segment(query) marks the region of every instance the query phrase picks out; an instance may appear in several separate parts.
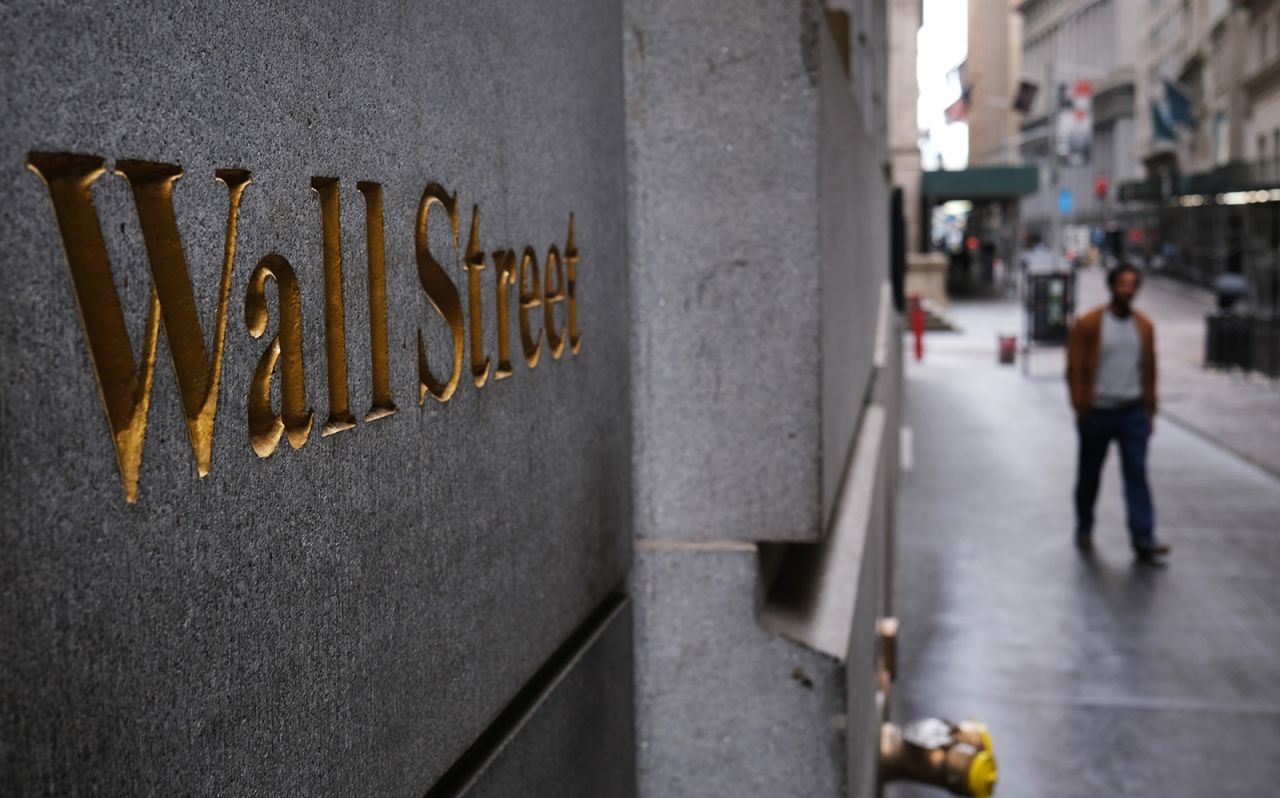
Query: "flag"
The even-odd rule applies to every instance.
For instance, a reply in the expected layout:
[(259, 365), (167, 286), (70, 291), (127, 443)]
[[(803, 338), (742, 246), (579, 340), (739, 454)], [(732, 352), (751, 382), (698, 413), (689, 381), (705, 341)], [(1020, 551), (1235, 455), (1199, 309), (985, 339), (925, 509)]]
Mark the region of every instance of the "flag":
[(1172, 124), (1168, 117), (1168, 112), (1153, 100), (1151, 102), (1153, 141), (1165, 140), (1176, 143), (1177, 137)]
[(944, 114), (945, 121), (949, 124), (964, 121), (967, 117), (967, 113), (969, 108), (970, 94), (969, 88), (964, 88), (960, 97), (945, 109)]
[(1188, 97), (1177, 85), (1168, 79), (1164, 79), (1165, 100), (1168, 111), (1167, 118), (1175, 125), (1190, 127), (1193, 123), (1192, 105)]

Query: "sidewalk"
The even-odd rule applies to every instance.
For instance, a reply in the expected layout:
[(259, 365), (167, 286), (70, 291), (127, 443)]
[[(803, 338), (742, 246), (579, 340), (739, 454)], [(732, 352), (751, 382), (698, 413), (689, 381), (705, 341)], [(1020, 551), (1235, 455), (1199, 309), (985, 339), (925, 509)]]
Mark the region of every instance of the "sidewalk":
[[(1255, 374), (1228, 373), (1203, 369), (1205, 315), (1215, 307), (1212, 293), (1165, 278), (1148, 277), (1139, 294), (1135, 305), (1150, 316), (1156, 325), (1161, 413), (1280, 476), (1280, 382)], [(1084, 310), (1108, 301), (1104, 272), (1099, 267), (1081, 272), (1078, 281), (1078, 310)]]
[[(1020, 328), (1014, 303), (958, 304), (953, 309), (966, 334), (928, 336), (925, 362), (908, 366), (906, 422), (914, 428), (914, 468), (904, 475), (899, 501), (896, 612), (902, 623), (899, 677), (892, 710), (897, 721), (932, 715), (986, 720), (992, 728), (1001, 777), (997, 796), (1075, 798), (1088, 795), (1250, 798), (1273, 793), (1280, 776), (1280, 593), (1280, 479), (1188, 428), (1209, 408), (1237, 401), (1217, 387), (1236, 378), (1195, 373), (1189, 328), (1157, 288), (1139, 298), (1160, 323), (1165, 391), (1180, 390), (1185, 398), (1170, 397), (1180, 419), (1160, 423), (1152, 442), (1151, 471), (1161, 535), (1175, 547), (1167, 568), (1136, 566), (1127, 545), (1117, 455), (1108, 457), (1098, 515), (1096, 555), (1082, 559), (1072, 545), (1075, 432), (1066, 396), (1061, 350), (1037, 351), (1029, 379), (1019, 369), (996, 366), (995, 333)], [(1230, 405), (1233, 425), (1212, 429), (1242, 447), (1239, 431), (1273, 429), (1274, 418), (1247, 417), (1244, 403)], [(938, 791), (895, 785), (890, 798), (932, 798)]]

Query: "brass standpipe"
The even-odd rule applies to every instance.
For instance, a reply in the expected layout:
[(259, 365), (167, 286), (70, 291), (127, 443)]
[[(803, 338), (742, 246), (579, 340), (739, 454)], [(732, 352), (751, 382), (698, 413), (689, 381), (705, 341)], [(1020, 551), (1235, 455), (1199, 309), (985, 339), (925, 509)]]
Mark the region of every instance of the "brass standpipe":
[(878, 646), (877, 659), (878, 669), (882, 676), (882, 682), (889, 682), (896, 680), (898, 671), (897, 642), (900, 625), (898, 619), (893, 617), (880, 617), (876, 623), (876, 634)]
[(929, 718), (910, 723), (903, 727), (887, 722), (881, 725), (880, 779), (882, 783), (897, 780), (913, 781), (941, 787), (956, 795), (983, 798), (992, 795), (998, 777), (991, 737), (985, 724), (973, 721), (957, 723), (937, 718)]

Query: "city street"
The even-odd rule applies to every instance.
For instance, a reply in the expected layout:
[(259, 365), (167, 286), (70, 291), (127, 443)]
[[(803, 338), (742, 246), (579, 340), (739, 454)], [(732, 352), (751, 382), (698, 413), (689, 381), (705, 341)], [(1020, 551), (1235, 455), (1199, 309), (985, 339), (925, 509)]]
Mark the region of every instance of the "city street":
[[(1093, 556), (1081, 556), (1072, 545), (1075, 432), (1066, 396), (1061, 350), (1037, 350), (1030, 374), (996, 363), (996, 333), (1019, 330), (1018, 307), (1011, 301), (954, 304), (951, 314), (965, 332), (928, 335), (924, 362), (908, 365), (905, 423), (913, 429), (911, 465), (900, 486), (896, 610), (902, 625), (894, 717), (899, 722), (932, 715), (990, 723), (1000, 770), (999, 794), (1007, 796), (1260, 796), (1280, 778), (1280, 578), (1280, 457), (1280, 388), (1273, 383), (1199, 371), (1194, 319), (1203, 312), (1204, 295), (1154, 283), (1137, 301), (1156, 321), (1167, 412), (1159, 417), (1149, 457), (1159, 535), (1174, 546), (1167, 567), (1135, 565), (1127, 541), (1117, 453), (1112, 449), (1105, 470)], [(1082, 276), (1082, 308), (1103, 297), (1100, 272)], [(924, 788), (897, 786), (889, 794), (902, 798), (939, 794)]]

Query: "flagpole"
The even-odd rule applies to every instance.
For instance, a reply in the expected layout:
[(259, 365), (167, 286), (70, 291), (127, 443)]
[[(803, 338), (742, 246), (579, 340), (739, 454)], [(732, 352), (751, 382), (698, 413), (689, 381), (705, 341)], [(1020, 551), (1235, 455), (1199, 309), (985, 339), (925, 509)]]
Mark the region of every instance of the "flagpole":
[(1056, 263), (1061, 256), (1062, 228), (1062, 219), (1059, 196), (1060, 188), (1060, 169), (1058, 151), (1056, 116), (1060, 112), (1057, 87), (1054, 81), (1054, 57), (1046, 58), (1045, 98), (1049, 148), (1048, 154), (1050, 219), (1049, 246)]

